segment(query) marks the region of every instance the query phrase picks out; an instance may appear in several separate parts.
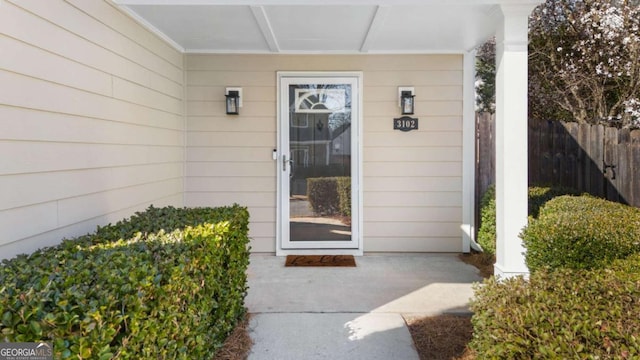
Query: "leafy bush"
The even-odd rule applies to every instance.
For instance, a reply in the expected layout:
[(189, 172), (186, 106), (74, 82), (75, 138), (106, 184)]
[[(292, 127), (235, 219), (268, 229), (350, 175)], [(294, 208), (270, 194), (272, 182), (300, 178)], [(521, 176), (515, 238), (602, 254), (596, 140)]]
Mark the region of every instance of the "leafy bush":
[(350, 216), (351, 212), (351, 181), (350, 177), (323, 177), (319, 178), (307, 178), (307, 194), (309, 202), (314, 212), (319, 215), (338, 215)]
[(245, 271), (248, 265), (248, 211), (236, 205), (219, 209), (203, 208), (195, 209), (151, 208), (117, 224), (99, 228), (96, 233), (65, 241), (60, 245), (4, 261), (0, 271), (0, 330), (3, 341), (53, 341), (55, 358), (72, 359), (179, 359), (210, 358), (245, 312), (243, 301), (247, 291)]
[(482, 197), (480, 203), (480, 226), (478, 230), (478, 243), (486, 254), (491, 255), (495, 255), (496, 247), (496, 209), (495, 190), (495, 186), (491, 185), (487, 190)]
[(528, 214), (535, 219), (538, 218), (540, 210), (546, 203), (555, 198), (560, 196), (567, 195), (577, 196), (581, 194), (580, 192), (574, 189), (565, 187), (535, 187), (529, 187), (528, 200)]
[(346, 216), (351, 216), (351, 177), (336, 177), (336, 183), (339, 202), (339, 214)]
[[(495, 186), (490, 186), (482, 197), (480, 203), (480, 226), (478, 232), (478, 242), (486, 254), (495, 255), (496, 243), (496, 213)], [(528, 192), (528, 212), (530, 216), (537, 217), (540, 209), (546, 202), (560, 195), (579, 195), (578, 191), (570, 188), (558, 187), (529, 187)]]
[(492, 277), (475, 288), (475, 299), (472, 303), (474, 336), (470, 345), (481, 359), (631, 359), (640, 357), (640, 256), (635, 255), (625, 260), (617, 260), (611, 269), (541, 271), (531, 274), (528, 281), (520, 277), (497, 281)]
[(544, 267), (555, 268), (587, 269), (605, 267), (617, 259), (623, 259), (634, 253), (640, 252), (640, 209), (585, 195), (579, 197), (561, 196), (550, 201), (543, 207), (537, 220), (531, 222), (521, 235), (527, 248), (526, 263), (532, 272)]

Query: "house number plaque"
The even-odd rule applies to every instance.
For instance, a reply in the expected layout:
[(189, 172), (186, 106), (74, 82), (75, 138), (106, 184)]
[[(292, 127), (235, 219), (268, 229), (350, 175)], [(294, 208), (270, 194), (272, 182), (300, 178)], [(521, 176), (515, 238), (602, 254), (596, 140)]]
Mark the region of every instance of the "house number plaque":
[(393, 122), (394, 126), (394, 130), (400, 130), (405, 132), (418, 129), (418, 118), (412, 118), (408, 116), (398, 118), (394, 118)]

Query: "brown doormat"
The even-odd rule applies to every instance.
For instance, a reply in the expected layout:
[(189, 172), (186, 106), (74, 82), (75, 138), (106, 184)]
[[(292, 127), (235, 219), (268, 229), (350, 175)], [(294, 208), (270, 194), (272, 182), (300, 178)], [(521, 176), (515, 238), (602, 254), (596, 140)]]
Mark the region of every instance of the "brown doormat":
[(351, 255), (288, 255), (286, 259), (285, 266), (311, 266), (315, 267), (320, 266), (349, 267), (356, 267), (355, 258)]

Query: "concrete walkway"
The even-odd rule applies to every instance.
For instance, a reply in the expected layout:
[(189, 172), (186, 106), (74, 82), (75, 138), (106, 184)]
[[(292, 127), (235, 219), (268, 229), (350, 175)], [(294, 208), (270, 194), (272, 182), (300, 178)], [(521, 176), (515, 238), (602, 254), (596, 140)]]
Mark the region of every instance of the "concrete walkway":
[(284, 267), (284, 257), (252, 255), (249, 270), (249, 292), (245, 302), (251, 314), (250, 333), (254, 343), (249, 360), (276, 359), (280, 360), (297, 359), (419, 359), (404, 319), (408, 317), (453, 313), (468, 313), (468, 301), (473, 296), (472, 283), (481, 281), (476, 268), (461, 262), (455, 254), (397, 254), (369, 255), (356, 258), (357, 268), (324, 267)]

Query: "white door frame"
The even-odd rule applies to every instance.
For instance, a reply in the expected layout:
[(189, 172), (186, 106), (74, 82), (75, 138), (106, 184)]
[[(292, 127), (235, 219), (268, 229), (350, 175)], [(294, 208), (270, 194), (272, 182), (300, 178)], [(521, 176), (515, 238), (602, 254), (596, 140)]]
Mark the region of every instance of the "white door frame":
[[(363, 255), (363, 244), (362, 227), (363, 223), (362, 186), (362, 144), (363, 72), (299, 72), (279, 71), (277, 75), (277, 196), (276, 227), (276, 255), (281, 256), (292, 254), (340, 254)], [(327, 79), (332, 83), (352, 83), (352, 106), (351, 144), (352, 212), (351, 234), (353, 241), (349, 248), (340, 248), (340, 242), (323, 241), (304, 244), (297, 244), (302, 248), (290, 249), (282, 249), (289, 237), (289, 193), (283, 191), (285, 186), (284, 182), (289, 183), (289, 174), (284, 167), (284, 162), (290, 158), (288, 132), (284, 137), (285, 116), (287, 120), (286, 124), (288, 127), (288, 101), (289, 89), (288, 85), (305, 81), (313, 81), (314, 79), (326, 81)]]

